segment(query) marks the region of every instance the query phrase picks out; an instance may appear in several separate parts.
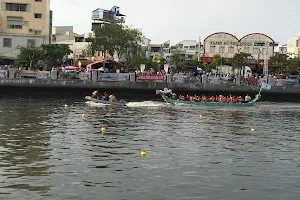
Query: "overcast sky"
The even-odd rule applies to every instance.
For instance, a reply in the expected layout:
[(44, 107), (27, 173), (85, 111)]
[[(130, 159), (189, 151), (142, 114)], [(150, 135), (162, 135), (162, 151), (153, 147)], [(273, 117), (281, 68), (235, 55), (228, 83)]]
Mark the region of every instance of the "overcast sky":
[(112, 6), (119, 6), (121, 13), (126, 15), (126, 24), (141, 29), (144, 35), (151, 40), (151, 44), (162, 43), (170, 39), (172, 44), (176, 44), (183, 40), (197, 40), (200, 36), (202, 40), (208, 35), (215, 32), (228, 32), (234, 34), (239, 38), (247, 34), (255, 32), (265, 33), (281, 44), (286, 44), (288, 39), (292, 36), (297, 36), (300, 31), (300, 0), (233, 0), (149, 0), (70, 0), (51, 0), (51, 8), (54, 13), (54, 18), (53, 25), (67, 25), (74, 26), (74, 32), (79, 33), (89, 32), (91, 28), (91, 19), (92, 11), (98, 8), (101, 8), (110, 10)]

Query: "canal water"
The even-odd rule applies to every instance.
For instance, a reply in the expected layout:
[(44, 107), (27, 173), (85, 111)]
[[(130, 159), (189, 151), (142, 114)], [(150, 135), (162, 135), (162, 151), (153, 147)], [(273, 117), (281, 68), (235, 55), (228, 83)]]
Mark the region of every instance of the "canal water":
[[(262, 102), (257, 106), (249, 108), (216, 108), (172, 105), (167, 105), (159, 101), (132, 101), (127, 108), (88, 103), (81, 98), (40, 98), (30, 97), (23, 98), (0, 97), (0, 199), (54, 200), (71, 199), (103, 199), (107, 200), (126, 199), (130, 200), (189, 199), (290, 199), (300, 199), (300, 193), (300, 104)], [(148, 154), (144, 157), (139, 156), (142, 149)], [(105, 134), (100, 133), (102, 125), (106, 127)], [(82, 112), (86, 112), (86, 116), (82, 117)], [(69, 104), (66, 109), (63, 104)]]

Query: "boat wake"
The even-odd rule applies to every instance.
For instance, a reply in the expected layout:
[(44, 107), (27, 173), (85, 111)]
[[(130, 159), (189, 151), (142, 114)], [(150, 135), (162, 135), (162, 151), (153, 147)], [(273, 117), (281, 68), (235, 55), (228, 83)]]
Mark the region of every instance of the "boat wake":
[[(167, 104), (163, 102), (148, 101), (145, 101), (141, 102), (129, 102), (127, 103), (127, 107), (133, 107), (131, 108), (140, 107), (159, 107), (166, 106)], [(93, 107), (100, 107), (111, 106), (110, 104), (96, 103), (97, 102), (87, 101), (85, 103), (90, 106)]]
[(93, 107), (104, 107), (110, 105), (108, 104), (98, 103), (90, 101), (86, 101), (85, 103), (90, 106)]
[(128, 102), (127, 106), (130, 107), (159, 107), (166, 106), (166, 103), (162, 102), (150, 101), (144, 101), (142, 102)]

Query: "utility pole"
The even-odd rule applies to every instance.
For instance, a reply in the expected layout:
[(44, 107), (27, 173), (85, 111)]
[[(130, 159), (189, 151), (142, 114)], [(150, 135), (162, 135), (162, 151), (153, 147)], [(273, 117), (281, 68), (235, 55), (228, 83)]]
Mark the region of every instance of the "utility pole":
[(201, 52), (200, 54), (201, 48), (201, 37), (199, 37), (198, 50), (198, 62), (200, 62), (200, 58)]
[(267, 49), (263, 49), (265, 50), (264, 55), (264, 64), (263, 73), (267, 78), (268, 74), (268, 57), (267, 59), (268, 54)]

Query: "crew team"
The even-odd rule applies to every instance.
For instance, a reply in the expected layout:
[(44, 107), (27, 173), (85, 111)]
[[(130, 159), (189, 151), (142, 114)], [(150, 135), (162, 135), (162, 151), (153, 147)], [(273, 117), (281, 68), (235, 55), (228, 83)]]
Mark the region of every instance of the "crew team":
[[(239, 97), (235, 96), (221, 96), (223, 95), (215, 96), (210, 96), (210, 97), (203, 95), (201, 97), (196, 95), (192, 96), (187, 95), (187, 96), (180, 95), (178, 99), (180, 101), (185, 101), (202, 102), (215, 102), (232, 103), (238, 103), (247, 102), (251, 101), (251, 97), (247, 94), (247, 97), (246, 95), (244, 100), (240, 95)], [(170, 96), (170, 98), (175, 99), (177, 99), (176, 94), (175, 96), (173, 92), (173, 95)]]

